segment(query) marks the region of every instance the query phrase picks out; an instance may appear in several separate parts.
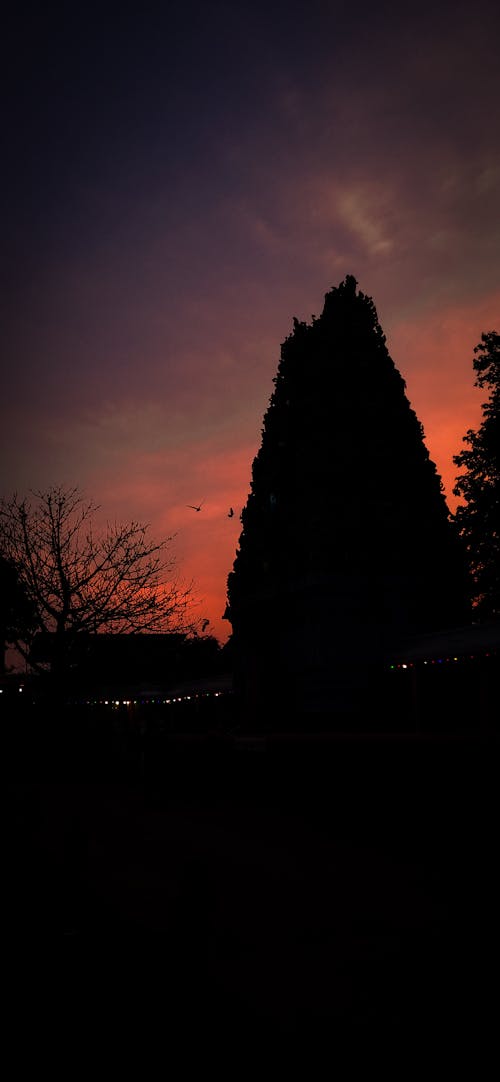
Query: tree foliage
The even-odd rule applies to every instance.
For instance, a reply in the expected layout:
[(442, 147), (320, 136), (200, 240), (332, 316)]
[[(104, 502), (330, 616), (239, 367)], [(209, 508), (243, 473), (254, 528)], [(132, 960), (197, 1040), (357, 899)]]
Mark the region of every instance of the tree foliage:
[(171, 537), (156, 543), (147, 537), (148, 527), (135, 521), (125, 524), (109, 524), (104, 532), (95, 532), (94, 517), (99, 508), (91, 501), (87, 502), (77, 488), (54, 486), (47, 490), (32, 493), (30, 498), (19, 498), (17, 494), (0, 501), (0, 551), (9, 568), (13, 569), (18, 587), (29, 608), (30, 620), (12, 619), (7, 623), (7, 639), (30, 663), (34, 636), (42, 632), (51, 644), (50, 668), (54, 674), (63, 675), (69, 668), (72, 644), (78, 635), (102, 632), (125, 633), (194, 630), (195, 622), (189, 619), (189, 607), (192, 602), (192, 588), (177, 581), (174, 559), (167, 552)]
[(326, 294), (323, 312), (309, 324), (293, 319), (293, 331), (283, 344), (273, 392), (263, 423), (262, 442), (252, 467), (251, 491), (242, 515), (243, 528), (228, 585), (228, 608), (237, 652), (248, 651), (252, 636), (261, 638), (261, 659), (268, 655), (272, 682), (283, 664), (288, 685), (307, 654), (313, 672), (325, 671), (335, 658), (364, 650), (372, 656), (388, 642), (406, 635), (460, 623), (467, 619), (465, 567), (438, 473), (425, 445), (423, 429), (406, 395), (404, 381), (389, 354), (373, 301), (357, 289), (357, 282), (351, 275)]
[(499, 617), (500, 611), (500, 334), (495, 331), (482, 334), (480, 343), (474, 348), (473, 368), (476, 373), (475, 386), (489, 389), (489, 398), (482, 404), (483, 420), (477, 431), (469, 429), (462, 440), (469, 446), (454, 457), (454, 463), (464, 471), (456, 480), (454, 494), (467, 501), (457, 508), (455, 518), (467, 551), (473, 582), (473, 600), (475, 611), (481, 618)]

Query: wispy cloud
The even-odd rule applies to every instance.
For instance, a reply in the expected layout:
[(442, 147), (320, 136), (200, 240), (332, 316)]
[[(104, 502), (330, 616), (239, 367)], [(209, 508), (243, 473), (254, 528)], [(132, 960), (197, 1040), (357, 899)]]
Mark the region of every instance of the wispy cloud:
[[(350, 272), (374, 300), (393, 358), (407, 380), (408, 394), (425, 428), (428, 445), (450, 494), (461, 437), (478, 419), (478, 397), (473, 387), (472, 351), (482, 331), (498, 325), (500, 294), (500, 157), (497, 138), (500, 77), (498, 62), (499, 5), (482, 0), (475, 7), (449, 2), (397, 8), (383, 0), (377, 5), (304, 4), (283, 18), (277, 8), (249, 4), (243, 21), (237, 4), (216, 9), (196, 5), (196, 38), (191, 31), (192, 6), (145, 22), (139, 14), (111, 29), (104, 15), (75, 48), (78, 78), (65, 67), (64, 32), (33, 51), (34, 72), (13, 68), (12, 153), (4, 155), (14, 175), (5, 204), (8, 272), (4, 298), (0, 487), (4, 492), (64, 481), (81, 484), (111, 516), (143, 518), (160, 534), (175, 533), (180, 558), (206, 594), (211, 613), (223, 612), (226, 578), (234, 557), (239, 520), (226, 518), (226, 506), (242, 509), (282, 343), (296, 317), (308, 320), (322, 309), (324, 294)], [(53, 94), (55, 67), (66, 93)], [(184, 505), (206, 498), (199, 516)], [(16, 173), (21, 130), (24, 155)], [(31, 27), (23, 17), (19, 41)]]

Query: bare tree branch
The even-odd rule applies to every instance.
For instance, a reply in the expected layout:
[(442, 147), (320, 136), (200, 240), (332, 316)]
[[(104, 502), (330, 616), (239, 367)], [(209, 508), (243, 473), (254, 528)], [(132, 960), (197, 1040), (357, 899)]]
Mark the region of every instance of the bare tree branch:
[(53, 666), (63, 668), (65, 652), (70, 641), (80, 633), (196, 632), (199, 621), (193, 617), (194, 600), (192, 583), (184, 583), (178, 579), (175, 559), (169, 550), (173, 536), (156, 542), (147, 537), (148, 526), (137, 522), (108, 524), (104, 534), (94, 532), (93, 519), (99, 507), (92, 502), (85, 502), (78, 489), (54, 486), (45, 491), (33, 491), (30, 499), (14, 496), (0, 500), (0, 553), (15, 570), (20, 584), (36, 615), (34, 625), (11, 630), (11, 641), (28, 660), (34, 635), (38, 632), (50, 633), (56, 645)]

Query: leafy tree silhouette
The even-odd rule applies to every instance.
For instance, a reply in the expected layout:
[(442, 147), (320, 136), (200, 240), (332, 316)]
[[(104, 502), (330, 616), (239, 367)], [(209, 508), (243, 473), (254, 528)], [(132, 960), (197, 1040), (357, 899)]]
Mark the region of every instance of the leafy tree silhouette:
[(472, 577), (472, 595), (475, 613), (483, 620), (500, 616), (500, 334), (492, 331), (482, 334), (480, 343), (474, 349), (473, 367), (476, 373), (475, 386), (489, 388), (489, 399), (482, 405), (483, 419), (478, 431), (469, 430), (462, 440), (470, 446), (454, 457), (454, 463), (466, 471), (456, 479), (454, 494), (465, 499), (466, 503), (457, 508), (455, 519), (466, 548)]
[(372, 299), (357, 291), (356, 278), (350, 276), (326, 294), (323, 312), (309, 324), (293, 319), (293, 331), (283, 344), (274, 389), (264, 420), (261, 447), (253, 463), (250, 495), (242, 514), (243, 527), (232, 571), (228, 578), (228, 615), (233, 627), (236, 677), (244, 696), (287, 698), (298, 707), (324, 684), (326, 697), (347, 682), (347, 697), (360, 676), (353, 675), (358, 659), (380, 659), (391, 645), (412, 634), (462, 622), (468, 615), (463, 557), (443, 493), (442, 484), (424, 443), (424, 431), (406, 396), (405, 383), (389, 355)]

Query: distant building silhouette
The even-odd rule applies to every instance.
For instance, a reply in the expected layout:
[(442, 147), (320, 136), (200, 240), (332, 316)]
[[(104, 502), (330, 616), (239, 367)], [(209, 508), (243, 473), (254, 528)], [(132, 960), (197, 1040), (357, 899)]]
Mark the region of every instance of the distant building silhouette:
[(227, 615), (232, 624), (236, 687), (250, 713), (262, 712), (262, 706), (303, 714), (333, 711), (346, 719), (369, 706), (371, 690), (370, 665), (376, 666), (395, 648), (420, 633), (464, 623), (469, 619), (464, 562), (447, 508), (439, 476), (425, 446), (423, 430), (405, 394), (405, 383), (390, 357), (372, 300), (357, 290), (357, 281), (351, 275), (326, 295), (322, 315), (308, 324), (294, 320), (293, 331), (283, 344), (274, 390), (264, 420), (262, 445), (253, 463), (251, 492), (242, 514), (243, 529), (228, 586)]

